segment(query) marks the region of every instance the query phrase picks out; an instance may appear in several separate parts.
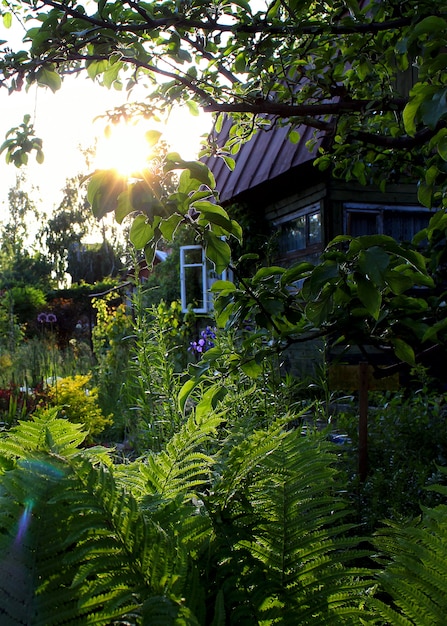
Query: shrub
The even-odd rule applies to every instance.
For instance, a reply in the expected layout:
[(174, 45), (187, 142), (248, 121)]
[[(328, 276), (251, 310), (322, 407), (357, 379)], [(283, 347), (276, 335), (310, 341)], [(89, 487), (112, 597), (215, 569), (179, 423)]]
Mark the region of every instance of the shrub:
[(97, 387), (88, 387), (91, 380), (91, 375), (76, 375), (57, 380), (55, 384), (49, 387), (48, 395), (51, 405), (60, 407), (60, 414), (71, 422), (76, 423), (83, 424), (89, 435), (87, 439), (88, 444), (92, 442), (94, 437), (103, 431), (105, 427), (112, 423), (111, 416), (105, 416), (98, 404), (98, 391)]

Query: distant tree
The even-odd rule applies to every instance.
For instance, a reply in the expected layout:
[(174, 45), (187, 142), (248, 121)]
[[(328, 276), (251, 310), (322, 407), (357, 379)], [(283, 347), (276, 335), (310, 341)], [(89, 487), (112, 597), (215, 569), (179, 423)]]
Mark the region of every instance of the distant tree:
[(26, 179), (23, 174), (17, 176), (15, 186), (10, 189), (8, 194), (7, 219), (0, 225), (0, 287), (5, 288), (16, 286), (31, 285), (47, 289), (51, 284), (51, 265), (42, 252), (36, 250), (32, 244), (33, 229), (37, 229), (38, 223), (42, 218), (30, 196), (29, 192), (25, 190)]
[[(81, 176), (76, 176), (66, 180), (62, 201), (51, 217), (42, 225), (38, 235), (45, 248), (55, 276), (59, 283), (64, 283), (68, 273), (74, 283), (83, 281), (91, 283), (101, 280), (106, 276), (114, 276), (120, 268), (120, 244), (116, 236), (116, 228), (98, 224), (92, 213), (86, 197), (86, 190), (81, 183)], [(84, 240), (88, 237), (98, 239), (100, 243), (96, 244), (86, 244)]]
[(105, 238), (102, 242), (93, 244), (72, 244), (68, 250), (67, 259), (67, 271), (71, 276), (73, 283), (85, 282), (91, 284), (99, 281), (108, 276), (115, 277), (122, 268), (122, 263), (115, 249), (114, 249)]

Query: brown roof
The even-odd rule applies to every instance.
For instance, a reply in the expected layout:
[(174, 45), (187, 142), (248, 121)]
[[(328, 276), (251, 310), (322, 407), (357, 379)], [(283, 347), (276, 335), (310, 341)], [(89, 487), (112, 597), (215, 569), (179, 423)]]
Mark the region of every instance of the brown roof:
[[(303, 125), (297, 129), (301, 136), (297, 143), (293, 143), (287, 138), (288, 127), (279, 126), (267, 131), (258, 131), (251, 140), (243, 144), (234, 158), (236, 162), (235, 170), (231, 171), (222, 159), (217, 157), (207, 157), (205, 162), (212, 171), (216, 180), (216, 186), (219, 192), (221, 202), (227, 202), (246, 191), (264, 182), (269, 181), (297, 166), (313, 160), (316, 156), (316, 152), (323, 138), (321, 133), (317, 145), (311, 154), (305, 144), (314, 137), (314, 130)], [(232, 120), (227, 120), (224, 124), (218, 139), (218, 145), (222, 146), (225, 142)]]

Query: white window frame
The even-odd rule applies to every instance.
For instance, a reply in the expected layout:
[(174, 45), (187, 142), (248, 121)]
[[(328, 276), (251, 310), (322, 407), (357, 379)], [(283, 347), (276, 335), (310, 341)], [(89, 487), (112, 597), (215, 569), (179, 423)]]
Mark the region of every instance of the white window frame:
[[(213, 283), (217, 280), (232, 280), (232, 274), (230, 270), (224, 270), (221, 275), (216, 275), (215, 271), (209, 267), (205, 254), (204, 248), (200, 245), (188, 245), (180, 247), (180, 288), (182, 312), (186, 313), (188, 310), (188, 298), (186, 280), (186, 269), (197, 267), (201, 268), (202, 288), (202, 307), (193, 307), (192, 311), (196, 313), (207, 313), (213, 311), (213, 298), (210, 289)], [(187, 263), (185, 258), (188, 251), (193, 250), (201, 250), (201, 261), (197, 263)]]

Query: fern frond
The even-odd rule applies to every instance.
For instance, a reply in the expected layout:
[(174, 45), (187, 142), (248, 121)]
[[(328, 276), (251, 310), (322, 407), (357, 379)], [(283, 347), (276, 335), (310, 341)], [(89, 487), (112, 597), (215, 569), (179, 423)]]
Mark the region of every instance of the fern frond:
[(389, 560), (377, 577), (382, 589), (393, 598), (394, 608), (386, 607), (374, 597), (370, 602), (382, 616), (388, 618), (391, 613), (397, 623), (406, 623), (418, 626), (435, 626), (444, 624), (447, 613), (447, 600), (445, 592), (445, 583), (447, 576), (447, 506), (441, 505), (432, 509), (424, 508), (421, 518), (410, 524), (401, 526), (394, 524), (376, 535), (375, 544)]
[(56, 407), (35, 414), (31, 420), (19, 422), (17, 426), (2, 434), (0, 441), (0, 455), (10, 459), (24, 458), (29, 453), (36, 453), (41, 452), (64, 456), (70, 456), (78, 452), (78, 447), (85, 439), (86, 433), (82, 431), (82, 426), (78, 424), (73, 424), (57, 417), (58, 411)]
[[(370, 571), (349, 564), (370, 554), (357, 548), (359, 539), (349, 534), (353, 527), (343, 521), (349, 511), (340, 494), (344, 486), (333, 467), (334, 459), (331, 446), (317, 439), (304, 438), (296, 431), (282, 431), (276, 423), (270, 429), (253, 433), (232, 450), (228, 456), (228, 474), (222, 474), (213, 497), (221, 523), (214, 528), (216, 533), (225, 532), (216, 539), (222, 546), (222, 559), (219, 563), (223, 577), (222, 584), (234, 594), (235, 602), (232, 608), (232, 621), (239, 623), (324, 624), (357, 624), (360, 613), (365, 622), (373, 620), (372, 612), (364, 609), (365, 599), (373, 583)], [(231, 556), (225, 546), (229, 541), (232, 545)]]
[[(138, 465), (139, 479), (137, 486), (133, 485), (133, 491), (137, 497), (146, 498), (144, 502), (149, 506), (151, 497), (155, 496), (165, 500), (173, 500), (180, 496), (184, 498), (191, 497), (209, 481), (210, 468), (215, 460), (203, 451), (208, 441), (222, 422), (225, 417), (214, 414), (203, 416), (199, 419), (192, 413), (178, 432), (170, 440), (163, 451), (148, 456), (145, 463)], [(125, 470), (120, 479), (123, 485), (126, 485), (125, 476), (129, 473)]]

